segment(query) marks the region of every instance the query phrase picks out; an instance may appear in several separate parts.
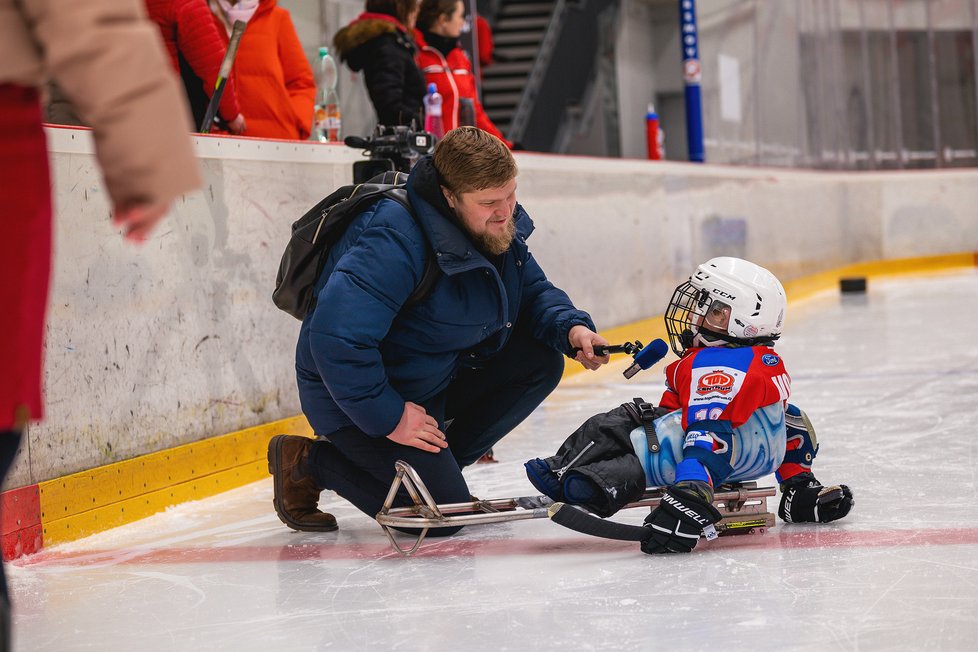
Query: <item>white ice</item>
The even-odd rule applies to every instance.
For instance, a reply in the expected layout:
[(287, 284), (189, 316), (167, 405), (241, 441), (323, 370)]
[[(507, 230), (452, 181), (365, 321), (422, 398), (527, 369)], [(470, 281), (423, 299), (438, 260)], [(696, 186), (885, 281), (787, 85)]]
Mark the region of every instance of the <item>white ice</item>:
[[(814, 470), (823, 483), (849, 483), (857, 502), (848, 519), (828, 525), (779, 525), (766, 534), (724, 538), (684, 556), (646, 556), (634, 545), (582, 536), (543, 519), (473, 527), (449, 539), (429, 540), (414, 558), (393, 553), (379, 526), (334, 495), (324, 494), (323, 503), (340, 521), (338, 533), (296, 533), (283, 526), (272, 511), (269, 479), (8, 564), (14, 606), (15, 650), (450, 650), (688, 650), (978, 650), (978, 436), (978, 274), (960, 273), (871, 282), (864, 297), (825, 293), (791, 306), (785, 337), (778, 346), (793, 378), (793, 401), (812, 416), (822, 446)], [(496, 498), (534, 493), (521, 468), (525, 459), (552, 454), (567, 434), (589, 416), (640, 395), (657, 401), (662, 388), (662, 364), (626, 382), (624, 359), (599, 372), (571, 378), (526, 422), (495, 447), (498, 464), (478, 465), (465, 472), (475, 495)], [(647, 510), (629, 509), (614, 518), (638, 524)]]

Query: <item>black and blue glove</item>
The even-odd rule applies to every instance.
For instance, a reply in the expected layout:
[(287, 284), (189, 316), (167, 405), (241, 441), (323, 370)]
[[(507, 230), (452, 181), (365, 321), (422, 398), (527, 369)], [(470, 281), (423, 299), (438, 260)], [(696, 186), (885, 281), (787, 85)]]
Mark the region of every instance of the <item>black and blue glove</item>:
[(715, 538), (717, 532), (713, 526), (722, 518), (719, 512), (712, 504), (714, 492), (708, 483), (697, 480), (679, 482), (671, 486), (663, 496), (659, 504), (645, 519), (644, 524), (649, 530), (648, 536), (641, 544), (642, 551), (648, 554), (677, 553), (689, 553), (695, 547), (702, 533), (709, 538)]
[(789, 523), (812, 522), (824, 523), (840, 519), (848, 514), (854, 503), (853, 493), (847, 484), (825, 487), (809, 471), (794, 476), (781, 483), (782, 496), (778, 512), (782, 520)]

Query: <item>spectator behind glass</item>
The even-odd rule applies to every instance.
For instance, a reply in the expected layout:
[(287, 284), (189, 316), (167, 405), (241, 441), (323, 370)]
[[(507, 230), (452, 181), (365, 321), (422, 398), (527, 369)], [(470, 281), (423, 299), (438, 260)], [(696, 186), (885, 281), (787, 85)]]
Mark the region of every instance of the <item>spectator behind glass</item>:
[(233, 68), (238, 100), (242, 112), (247, 118), (247, 136), (299, 140), (307, 140), (311, 132), (316, 89), (312, 70), (307, 60), (287, 10), (277, 6), (276, 0), (209, 0), (223, 45), (227, 47), (232, 24), (238, 20), (246, 21), (247, 27), (240, 42)]
[[(194, 115), (195, 130), (200, 127), (210, 98), (214, 90), (220, 66), (226, 50), (211, 16), (206, 0), (145, 0), (149, 18), (158, 25), (175, 71), (181, 74)], [(239, 109), (233, 78), (227, 80), (219, 107), (218, 115), (231, 133), (242, 134), (245, 130), (245, 120)]]
[(471, 99), (475, 108), (476, 126), (504, 141), (511, 150), (514, 144), (506, 139), (485, 113), (476, 93), (476, 83), (468, 55), (460, 46), (458, 40), (465, 24), (465, 6), (463, 0), (422, 0), (420, 7), (415, 35), (420, 51), (418, 60), (427, 83), (435, 83), (443, 99), (443, 119), (446, 132), (459, 126), (459, 112), (460, 98)]
[[(96, 156), (111, 203), (114, 221), (130, 240), (143, 241), (177, 197), (201, 185), (192, 147), (189, 120), (178, 81), (168, 64), (156, 26), (146, 19), (140, 0), (88, 0), (53, 4), (48, 0), (0, 1), (0, 194), (4, 199), (4, 217), (0, 222), (0, 304), (5, 314), (0, 331), (0, 484), (13, 463), (26, 423), (42, 418), (42, 352), (51, 263), (53, 210), (47, 146), (43, 129), (39, 88), (51, 74), (84, 121), (92, 126)], [(10, 650), (10, 614), (5, 581), (0, 567), (0, 650)], [(105, 225), (92, 225), (99, 240)]]
[(335, 48), (341, 60), (355, 72), (363, 71), (366, 86), (379, 123), (387, 126), (402, 125), (421, 127), (423, 123), (422, 105), (425, 92), (424, 79), (415, 61), (416, 48), (411, 31), (417, 15), (417, 0), (367, 0), (364, 12), (348, 25), (337, 32), (334, 38)]

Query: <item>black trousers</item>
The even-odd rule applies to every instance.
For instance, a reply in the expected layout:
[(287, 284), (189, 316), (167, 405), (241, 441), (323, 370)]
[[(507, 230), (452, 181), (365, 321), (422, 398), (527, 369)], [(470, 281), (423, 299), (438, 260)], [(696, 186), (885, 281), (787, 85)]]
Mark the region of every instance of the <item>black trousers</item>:
[[(22, 434), (19, 430), (0, 431), (0, 490), (7, 474), (15, 459)], [(10, 633), (10, 612), (9, 607), (10, 603), (4, 570), (0, 559), (0, 649), (8, 650)]]
[[(470, 501), (470, 493), (460, 469), (473, 463), (528, 416), (556, 388), (563, 371), (563, 356), (530, 336), (528, 332), (516, 330), (502, 351), (482, 369), (462, 369), (445, 392), (429, 406), (429, 412), (443, 423), (449, 423), (446, 434), (449, 447), (435, 454), (398, 444), (384, 437), (371, 437), (354, 427), (346, 428), (328, 435), (328, 441), (315, 441), (310, 458), (311, 473), (320, 487), (334, 491), (373, 518), (380, 510), (395, 476), (394, 461), (403, 460), (416, 470), (436, 502), (440, 504)], [(444, 536), (457, 532), (459, 528), (436, 528), (428, 536)], [(397, 506), (412, 504), (403, 488), (397, 499)]]

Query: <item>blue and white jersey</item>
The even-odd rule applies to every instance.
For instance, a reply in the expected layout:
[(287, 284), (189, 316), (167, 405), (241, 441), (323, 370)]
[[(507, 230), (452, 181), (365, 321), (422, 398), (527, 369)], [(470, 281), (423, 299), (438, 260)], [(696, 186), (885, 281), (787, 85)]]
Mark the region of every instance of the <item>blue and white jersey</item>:
[[(785, 412), (782, 400), (753, 411), (746, 422), (733, 430), (732, 434), (718, 433), (709, 433), (714, 439), (714, 453), (723, 456), (734, 470), (723, 482), (737, 482), (755, 480), (775, 472), (783, 461), (786, 443)], [(649, 452), (644, 428), (637, 427), (630, 434), (631, 443), (646, 475), (647, 486), (667, 486), (675, 482), (677, 465), (683, 460), (683, 449), (686, 439), (681, 410), (675, 410), (655, 420), (655, 429), (660, 442), (660, 452), (655, 454)]]

